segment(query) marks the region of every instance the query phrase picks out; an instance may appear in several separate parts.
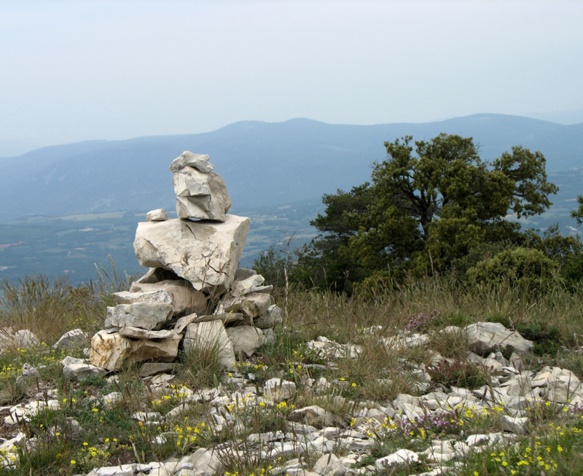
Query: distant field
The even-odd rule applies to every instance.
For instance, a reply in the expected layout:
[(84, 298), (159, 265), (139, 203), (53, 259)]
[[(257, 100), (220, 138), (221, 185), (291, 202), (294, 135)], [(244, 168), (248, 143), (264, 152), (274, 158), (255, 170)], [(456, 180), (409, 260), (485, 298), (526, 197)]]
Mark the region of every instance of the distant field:
[[(119, 211), (100, 214), (85, 214), (53, 218), (35, 216), (0, 225), (0, 279), (5, 278), (12, 281), (24, 276), (42, 274), (53, 277), (67, 275), (72, 283), (86, 282), (96, 277), (96, 268), (111, 269), (111, 262), (115, 263), (117, 271), (136, 275), (144, 271), (138, 264), (133, 251), (133, 241), (138, 222), (144, 221), (146, 211), (134, 212)], [(317, 231), (308, 225), (317, 214), (323, 211), (323, 204), (318, 200), (308, 200), (280, 206), (267, 205), (250, 209), (231, 209), (232, 214), (251, 217), (251, 226), (241, 264), (243, 266), (251, 266), (260, 253), (272, 245), (285, 249), (288, 242), (294, 248), (310, 241)], [(553, 173), (548, 179), (560, 187), (559, 195), (552, 197), (554, 204), (546, 214), (521, 221), (525, 228), (544, 229), (556, 223), (563, 235), (579, 233), (569, 213), (576, 207), (576, 196), (583, 193), (583, 169), (574, 169), (569, 171)]]
[[(67, 276), (72, 283), (86, 282), (96, 278), (98, 269), (102, 268), (110, 272), (112, 261), (118, 273), (139, 274), (145, 272), (138, 263), (133, 251), (133, 243), (137, 224), (145, 219), (146, 211), (140, 212), (114, 212), (99, 214), (86, 214), (55, 218), (41, 217), (30, 217), (17, 222), (0, 224), (0, 279), (5, 278), (13, 282), (21, 277), (42, 274), (50, 277)], [(271, 245), (285, 246), (289, 238), (293, 236), (291, 244), (296, 247), (310, 240), (316, 232), (308, 224), (323, 207), (320, 203), (311, 201), (271, 209), (233, 210), (234, 214), (251, 217), (251, 227), (242, 259), (241, 266), (251, 266), (260, 253)]]

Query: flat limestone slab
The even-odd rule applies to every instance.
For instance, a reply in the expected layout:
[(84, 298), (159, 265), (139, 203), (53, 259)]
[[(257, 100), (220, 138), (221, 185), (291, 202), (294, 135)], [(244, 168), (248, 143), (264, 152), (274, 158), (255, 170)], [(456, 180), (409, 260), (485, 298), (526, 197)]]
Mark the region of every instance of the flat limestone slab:
[(245, 243), (250, 223), (248, 218), (227, 214), (225, 222), (195, 221), (176, 219), (159, 222), (142, 222), (138, 224), (134, 245), (134, 249), (139, 262), (143, 266), (168, 269), (191, 283), (196, 290), (209, 289), (215, 287), (228, 288), (233, 281)]

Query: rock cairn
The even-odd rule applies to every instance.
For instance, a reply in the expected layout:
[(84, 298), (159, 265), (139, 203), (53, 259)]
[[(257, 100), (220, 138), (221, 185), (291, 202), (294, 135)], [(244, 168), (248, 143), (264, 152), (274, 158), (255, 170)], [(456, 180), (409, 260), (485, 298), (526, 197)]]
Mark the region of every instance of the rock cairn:
[(281, 310), (271, 302), (272, 286), (264, 285), (264, 278), (252, 270), (238, 267), (248, 232), (250, 219), (228, 214), (231, 204), (224, 181), (215, 171), (207, 155), (185, 152), (170, 164), (176, 196), (177, 219), (169, 219), (163, 208), (147, 212), (147, 222), (138, 223), (134, 245), (135, 252), (140, 265), (151, 268), (146, 274), (132, 284), (129, 290), (113, 294), (117, 306), (108, 307), (104, 329), (96, 333), (91, 340), (90, 363), (108, 371), (117, 371), (124, 365), (152, 361), (163, 364), (175, 362), (181, 348), (187, 351), (194, 347), (216, 346), (222, 364), (229, 369), (234, 368), (237, 356), (251, 356), (257, 348), (275, 337), (272, 328), (281, 322)]

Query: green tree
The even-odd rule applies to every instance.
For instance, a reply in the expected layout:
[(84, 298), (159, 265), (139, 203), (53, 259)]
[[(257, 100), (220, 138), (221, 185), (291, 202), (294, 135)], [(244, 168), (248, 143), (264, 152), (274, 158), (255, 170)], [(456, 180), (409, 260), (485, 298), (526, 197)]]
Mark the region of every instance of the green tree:
[(577, 209), (572, 211), (571, 213), (571, 217), (575, 218), (577, 223), (577, 226), (580, 226), (583, 222), (583, 195), (579, 195), (577, 198), (578, 205)]
[(311, 247), (320, 259), (337, 266), (334, 275), (337, 280), (343, 266), (349, 266), (357, 278), (378, 271), (392, 274), (407, 271), (443, 273), (449, 271), (455, 262), (483, 243), (500, 242), (520, 243), (523, 238), (519, 224), (504, 219), (510, 213), (522, 218), (538, 214), (550, 207), (549, 194), (556, 193), (557, 187), (547, 181), (544, 156), (539, 152), (533, 153), (521, 147), (515, 147), (490, 164), (481, 160), (472, 139), (454, 135), (441, 134), (431, 140), (413, 142), (410, 136), (385, 143), (387, 160), (373, 165), (372, 180), (348, 193), (340, 191), (335, 195), (325, 195), (326, 212), (311, 223), (322, 233), (312, 243)]

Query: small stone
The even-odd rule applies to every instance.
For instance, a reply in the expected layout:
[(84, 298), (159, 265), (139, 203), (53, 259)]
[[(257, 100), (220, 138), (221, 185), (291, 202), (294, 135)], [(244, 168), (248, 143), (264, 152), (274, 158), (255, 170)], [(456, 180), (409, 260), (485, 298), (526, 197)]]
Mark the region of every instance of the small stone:
[(84, 360), (67, 356), (62, 360), (63, 370), (63, 375), (67, 380), (74, 381), (79, 381), (91, 377), (100, 377), (104, 376), (106, 372), (104, 369), (88, 363)]
[(58, 340), (52, 347), (56, 349), (66, 350), (81, 349), (87, 346), (88, 342), (88, 335), (80, 329), (78, 328), (67, 332), (61, 336)]
[(295, 382), (283, 380), (279, 378), (271, 378), (265, 382), (264, 390), (264, 394), (266, 397), (278, 402), (292, 398), (296, 392), (296, 386)]
[(402, 464), (413, 464), (418, 462), (419, 458), (418, 454), (410, 450), (405, 449), (401, 449), (387, 456), (381, 458), (376, 461), (375, 464), (377, 471), (382, 471), (392, 466)]
[(506, 415), (502, 415), (501, 418), (502, 428), (506, 431), (519, 435), (525, 435), (527, 431), (528, 417), (514, 417)]
[(147, 221), (153, 222), (164, 221), (168, 220), (168, 216), (166, 211), (162, 208), (153, 210), (147, 212), (146, 217)]

